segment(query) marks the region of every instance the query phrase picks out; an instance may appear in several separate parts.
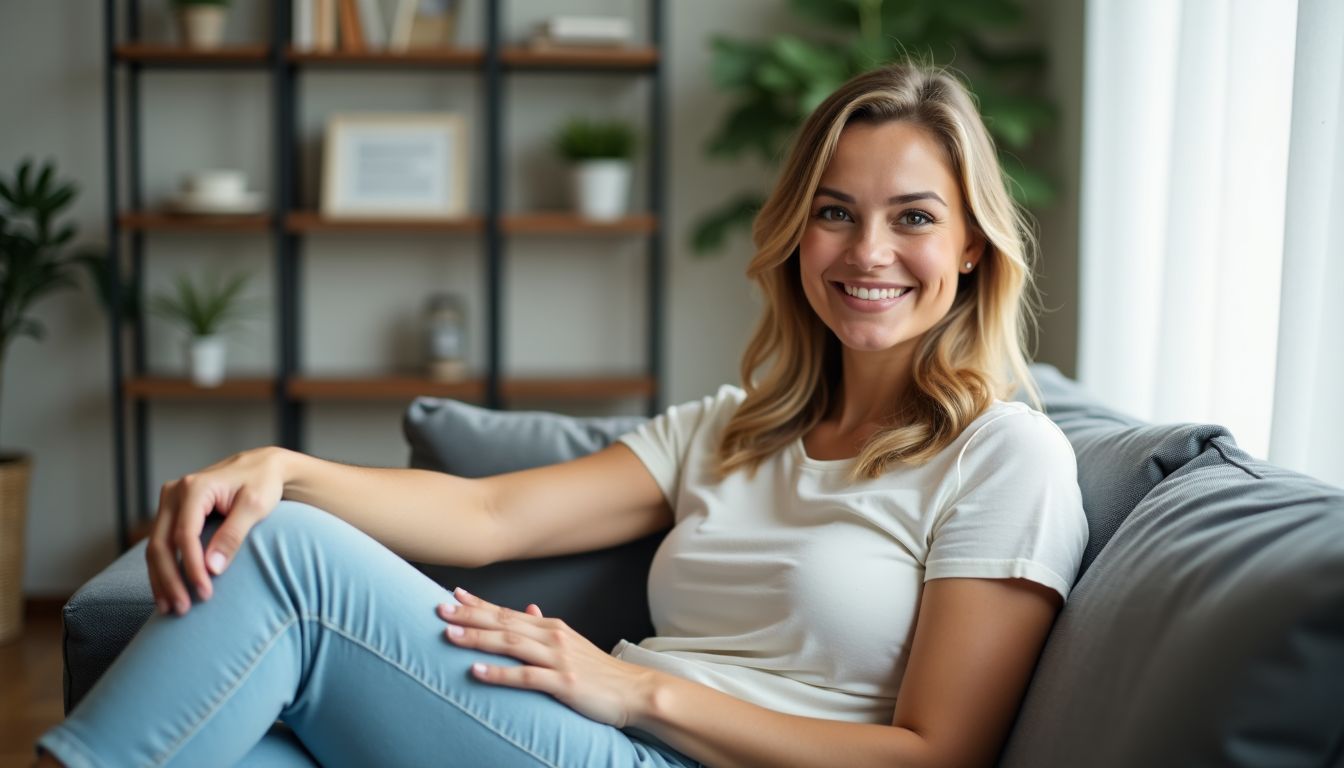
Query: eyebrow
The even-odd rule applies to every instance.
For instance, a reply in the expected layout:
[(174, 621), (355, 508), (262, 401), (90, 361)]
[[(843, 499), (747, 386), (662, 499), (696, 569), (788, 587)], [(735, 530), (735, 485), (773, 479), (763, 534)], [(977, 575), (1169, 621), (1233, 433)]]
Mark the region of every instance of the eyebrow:
[[(886, 200), (888, 205), (899, 205), (921, 200), (930, 199), (935, 200), (946, 207), (946, 203), (939, 195), (932, 191), (922, 191), (893, 196)], [(818, 187), (817, 194), (823, 194), (850, 204), (855, 204), (855, 198), (849, 195), (827, 187)]]

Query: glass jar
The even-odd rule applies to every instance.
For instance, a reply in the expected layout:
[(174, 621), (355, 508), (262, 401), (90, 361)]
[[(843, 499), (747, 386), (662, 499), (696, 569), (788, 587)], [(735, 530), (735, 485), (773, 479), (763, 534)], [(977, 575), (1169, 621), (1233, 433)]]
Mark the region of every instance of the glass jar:
[(430, 296), (426, 305), (424, 316), (425, 349), (427, 374), (432, 381), (455, 382), (464, 380), (467, 375), (465, 344), (464, 312), (462, 302), (459, 297), (446, 293), (437, 293)]

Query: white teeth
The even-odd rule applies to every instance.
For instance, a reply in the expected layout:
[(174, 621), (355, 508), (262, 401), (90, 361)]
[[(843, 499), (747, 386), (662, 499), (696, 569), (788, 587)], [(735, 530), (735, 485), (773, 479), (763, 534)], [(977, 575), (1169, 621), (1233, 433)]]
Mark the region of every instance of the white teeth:
[(894, 298), (907, 292), (911, 289), (908, 287), (897, 289), (870, 289), (862, 287), (857, 288), (844, 284), (844, 289), (847, 294), (863, 300), (871, 300), (876, 301)]

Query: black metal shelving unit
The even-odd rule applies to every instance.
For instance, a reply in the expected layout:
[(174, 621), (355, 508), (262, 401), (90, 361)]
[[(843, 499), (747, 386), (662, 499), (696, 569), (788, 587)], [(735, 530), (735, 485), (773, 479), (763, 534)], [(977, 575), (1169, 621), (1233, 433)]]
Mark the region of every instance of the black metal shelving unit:
[[(124, 289), (143, 295), (147, 231), (155, 228), (145, 224), (141, 161), (141, 78), (148, 69), (253, 69), (268, 72), (272, 94), (272, 205), (265, 222), (239, 229), (269, 235), (273, 243), (276, 305), (276, 373), (269, 385), (248, 381), (227, 392), (212, 394), (256, 399), (261, 386), (275, 409), (277, 444), (302, 451), (306, 399), (290, 387), (300, 372), (302, 329), (299, 324), (304, 229), (291, 223), (291, 214), (303, 213), (298, 194), (300, 75), (307, 67), (346, 68), (476, 70), (481, 75), (485, 129), (485, 192), (480, 215), (484, 272), (486, 369), (482, 372), (479, 402), (491, 408), (508, 407), (508, 384), (503, 376), (503, 265), (508, 226), (503, 210), (507, 74), (516, 71), (650, 77), (648, 211), (653, 225), (632, 227), (626, 231), (646, 232), (648, 253), (646, 383), (641, 389), (650, 417), (662, 410), (663, 284), (666, 205), (663, 180), (665, 167), (663, 1), (648, 0), (650, 56), (614, 63), (600, 56), (538, 61), (514, 54), (501, 42), (505, 0), (484, 0), (484, 45), (479, 57), (386, 56), (373, 60), (337, 56), (315, 60), (292, 54), (289, 48), (291, 11), (289, 2), (271, 2), (271, 43), (209, 54), (141, 44), (140, 0), (104, 0), (105, 85), (105, 129), (107, 160), (108, 249), (114, 307)], [(144, 322), (133, 324), (128, 374), (122, 317), (110, 314), (115, 489), (119, 548), (130, 546), (132, 528), (151, 514), (148, 414), (151, 402), (168, 390), (175, 396), (207, 396), (185, 384), (147, 385)], [(128, 453), (134, 456), (134, 513), (127, 499)], [(219, 229), (201, 227), (201, 236), (215, 237)], [(121, 284), (128, 257), (129, 279)], [(126, 43), (120, 42), (123, 23)]]

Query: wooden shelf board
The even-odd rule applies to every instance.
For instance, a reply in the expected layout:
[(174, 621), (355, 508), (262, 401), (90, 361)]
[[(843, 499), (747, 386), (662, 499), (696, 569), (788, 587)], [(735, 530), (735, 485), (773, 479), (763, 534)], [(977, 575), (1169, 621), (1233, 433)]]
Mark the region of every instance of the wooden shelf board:
[(182, 378), (149, 376), (126, 379), (123, 384), (124, 395), (128, 398), (143, 399), (270, 399), (274, 394), (274, 380), (270, 378), (226, 378), (219, 386), (207, 388), (197, 386), (190, 379)]
[(594, 400), (624, 397), (647, 397), (653, 394), (656, 383), (652, 378), (641, 375), (614, 375), (594, 377), (564, 376), (545, 377), (541, 376), (516, 376), (501, 380), (501, 398), (508, 400), (528, 399), (533, 400), (559, 399), (566, 400)]
[(611, 222), (591, 221), (569, 212), (538, 212), (534, 213), (505, 215), (501, 219), (501, 228), (504, 232), (520, 234), (542, 233), (553, 234), (653, 233), (657, 227), (657, 218), (650, 214), (639, 214), (627, 216)]
[(316, 212), (293, 212), (286, 217), (286, 229), (291, 232), (352, 232), (356, 231), (379, 232), (396, 231), (419, 232), (479, 232), (483, 230), (483, 219), (479, 216), (467, 216), (449, 219), (404, 218), (327, 218)]
[(148, 64), (174, 64), (197, 65), (224, 64), (251, 64), (264, 65), (267, 61), (270, 49), (268, 45), (238, 45), (209, 50), (192, 49), (179, 46), (147, 43), (133, 43), (116, 46), (115, 55), (119, 61), (136, 62)]
[(382, 67), (480, 67), (485, 60), (482, 50), (469, 48), (416, 49), (404, 52), (374, 51), (355, 52), (345, 51), (301, 51), (290, 47), (286, 52), (286, 58), (296, 64), (308, 66), (359, 66)]
[(542, 69), (557, 68), (639, 70), (652, 69), (658, 62), (660, 53), (654, 48), (599, 47), (553, 48), (505, 47), (500, 54), (501, 64), (518, 69)]
[[(485, 380), (475, 377), (461, 382), (439, 382), (415, 375), (370, 375), (366, 376), (304, 376), (292, 378), (286, 387), (289, 397), (300, 400), (407, 400), (419, 396), (444, 397), (465, 400), (483, 400), (485, 396)], [(538, 377), (520, 376), (501, 381), (501, 395), (507, 399), (544, 399), (581, 400), (649, 396), (653, 393), (655, 382), (647, 376), (617, 376), (591, 377)]]
[(441, 382), (414, 375), (373, 375), (365, 377), (326, 377), (308, 376), (291, 378), (286, 388), (291, 398), (309, 400), (406, 400), (421, 396), (443, 397), (466, 400), (483, 400), (485, 392), (484, 380), (474, 378), (459, 382)]
[(122, 213), (118, 218), (119, 225), (125, 230), (156, 231), (234, 231), (263, 232), (269, 230), (272, 221), (270, 213), (235, 215), (194, 215), (149, 211), (133, 211)]

